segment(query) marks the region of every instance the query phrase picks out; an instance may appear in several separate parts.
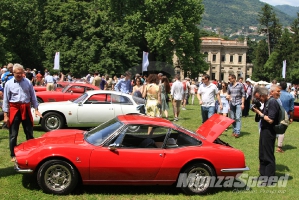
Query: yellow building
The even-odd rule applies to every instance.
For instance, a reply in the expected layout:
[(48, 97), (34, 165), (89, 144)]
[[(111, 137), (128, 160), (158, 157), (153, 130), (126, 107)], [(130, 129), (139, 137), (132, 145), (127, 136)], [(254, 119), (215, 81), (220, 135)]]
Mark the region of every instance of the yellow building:
[(210, 67), (206, 73), (210, 75), (211, 80), (216, 79), (222, 81), (228, 82), (228, 78), (229, 74), (233, 74), (237, 77), (243, 77), (245, 81), (245, 79), (251, 77), (252, 73), (252, 64), (248, 64), (246, 61), (246, 57), (248, 48), (247, 44), (247, 40), (245, 38), (244, 42), (240, 42), (235, 40), (231, 41), (220, 38), (210, 37), (202, 37), (201, 40), (202, 40), (201, 47), (201, 52), (207, 55), (206, 61), (209, 63)]

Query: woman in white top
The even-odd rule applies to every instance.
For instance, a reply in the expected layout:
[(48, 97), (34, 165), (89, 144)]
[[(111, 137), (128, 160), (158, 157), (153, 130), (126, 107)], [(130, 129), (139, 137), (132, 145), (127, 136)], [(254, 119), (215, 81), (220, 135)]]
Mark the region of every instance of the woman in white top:
[(220, 99), (218, 110), (217, 112), (227, 117), (229, 109), (229, 103), (227, 99), (226, 98), (227, 94), (227, 90), (228, 84), (226, 82), (222, 82), (222, 89), (219, 91)]
[(194, 102), (195, 90), (197, 90), (197, 86), (196, 86), (194, 81), (193, 80), (190, 86), (190, 91), (192, 103), (190, 104), (194, 105)]

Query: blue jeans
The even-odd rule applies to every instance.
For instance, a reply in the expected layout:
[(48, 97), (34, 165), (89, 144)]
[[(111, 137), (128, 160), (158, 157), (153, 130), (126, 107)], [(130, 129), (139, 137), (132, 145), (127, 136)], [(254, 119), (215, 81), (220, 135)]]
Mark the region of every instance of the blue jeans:
[(215, 106), (211, 106), (205, 107), (206, 106), (201, 106), (202, 119), (202, 123), (203, 123), (215, 113)]
[(241, 105), (234, 105), (230, 104), (230, 113), (229, 111), (230, 117), (231, 119), (235, 120), (233, 124), (232, 123), (233, 127), (233, 133), (238, 134), (240, 134), (241, 125), (241, 121), (242, 113)]

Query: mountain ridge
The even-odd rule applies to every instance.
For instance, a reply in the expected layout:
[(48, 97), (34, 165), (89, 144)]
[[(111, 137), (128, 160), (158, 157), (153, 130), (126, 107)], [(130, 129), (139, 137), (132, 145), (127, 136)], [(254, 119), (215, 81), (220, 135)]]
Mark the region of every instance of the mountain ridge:
[[(242, 27), (256, 26), (257, 28), (259, 23), (257, 19), (258, 17), (258, 13), (261, 12), (261, 8), (267, 3), (262, 2), (258, 0), (246, 0), (242, 1), (236, 0), (202, 0), (205, 10), (203, 16), (200, 26), (203, 27), (211, 27), (215, 28), (218, 27), (223, 30), (231, 29), (235, 31), (242, 29)], [(284, 26), (290, 26), (295, 18), (288, 15), (280, 10), (274, 6), (272, 6), (275, 13), (280, 22)]]
[(292, 17), (296, 17), (295, 18), (297, 17), (297, 12), (299, 12), (299, 7), (296, 7), (288, 5), (276, 5), (275, 8), (288, 15)]

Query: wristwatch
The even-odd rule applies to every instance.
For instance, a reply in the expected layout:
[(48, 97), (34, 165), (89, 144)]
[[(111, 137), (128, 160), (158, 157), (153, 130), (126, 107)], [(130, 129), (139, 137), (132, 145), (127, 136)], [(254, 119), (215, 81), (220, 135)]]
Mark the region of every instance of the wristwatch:
[(263, 117), (266, 115), (262, 114), (260, 116), (261, 118), (265, 118)]

